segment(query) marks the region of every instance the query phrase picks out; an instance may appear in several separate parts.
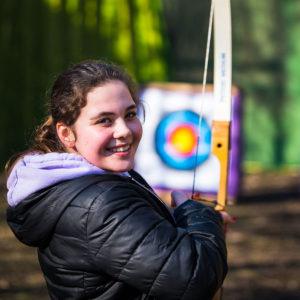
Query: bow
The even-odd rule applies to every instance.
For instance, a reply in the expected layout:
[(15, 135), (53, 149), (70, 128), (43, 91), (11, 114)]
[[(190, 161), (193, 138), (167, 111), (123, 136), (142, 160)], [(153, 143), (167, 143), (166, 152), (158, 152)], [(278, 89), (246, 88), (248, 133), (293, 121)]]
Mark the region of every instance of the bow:
[[(232, 66), (231, 31), (231, 21), (230, 0), (212, 0), (212, 5), (214, 17), (214, 101), (214, 114), (212, 128), (212, 153), (218, 158), (220, 165), (220, 175), (219, 188), (218, 192), (216, 210), (220, 211), (225, 210), (227, 198), (228, 172), (229, 168), (230, 133), (231, 119), (231, 106)], [(222, 289), (219, 290), (214, 297), (213, 300), (220, 300), (222, 297)]]
[[(229, 164), (230, 136), (231, 118), (232, 103), (231, 105), (232, 73), (231, 33), (231, 21), (230, 0), (212, 0), (211, 5), (209, 25), (207, 42), (205, 60), (204, 72), (202, 88), (202, 94), (206, 93), (205, 92), (209, 54), (212, 26), (214, 22), (214, 113), (212, 125), (212, 153), (216, 156), (219, 161), (220, 169), (220, 175), (219, 186), (215, 210), (220, 211), (224, 211), (226, 207)], [(192, 191), (192, 199), (198, 199), (194, 193), (195, 183), (195, 174), (196, 170), (194, 170), (193, 186)], [(219, 290), (212, 300), (220, 300), (222, 295), (222, 289)], [(201, 131), (203, 103), (202, 101), (199, 123), (199, 127)], [(196, 153), (198, 153), (200, 135), (199, 133), (198, 138)], [(196, 167), (197, 165), (197, 154), (196, 156)]]
[(220, 211), (225, 210), (227, 197), (228, 170), (229, 162), (230, 138), (231, 114), (231, 106), (232, 66), (231, 39), (231, 23), (230, 0), (213, 0), (214, 20), (214, 102), (214, 114), (212, 128), (212, 152), (218, 159), (220, 163), (220, 176), (219, 187), (216, 210)]
[[(227, 197), (228, 170), (229, 162), (230, 138), (231, 114), (231, 88), (232, 82), (231, 77), (232, 73), (231, 42), (231, 25), (230, 0), (212, 0), (211, 5), (209, 25), (206, 50), (204, 71), (202, 89), (202, 96), (205, 93), (209, 54), (212, 26), (214, 20), (214, 112), (212, 126), (212, 153), (216, 156), (219, 161), (220, 169), (220, 179), (217, 200), (215, 210), (220, 211), (225, 210)], [(195, 189), (196, 167), (195, 167), (194, 174), (192, 192), (192, 198), (197, 200), (197, 195), (194, 193)], [(201, 130), (203, 105), (203, 101), (201, 104), (199, 123), (199, 133)], [(196, 153), (198, 153), (200, 138), (200, 132), (198, 137)], [(195, 166), (197, 165), (198, 154), (196, 158)]]

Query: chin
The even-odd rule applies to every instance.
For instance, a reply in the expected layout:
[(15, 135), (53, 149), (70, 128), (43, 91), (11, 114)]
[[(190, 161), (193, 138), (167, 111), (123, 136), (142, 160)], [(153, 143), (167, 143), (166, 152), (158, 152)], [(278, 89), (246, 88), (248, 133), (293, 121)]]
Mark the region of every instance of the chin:
[(118, 168), (117, 168), (114, 170), (113, 171), (117, 173), (122, 172), (127, 172), (131, 170), (132, 169), (131, 165), (130, 167)]
[(109, 166), (105, 169), (118, 173), (121, 172), (125, 172), (130, 171), (133, 167), (133, 163), (125, 163), (119, 164), (117, 163), (115, 164), (110, 167)]

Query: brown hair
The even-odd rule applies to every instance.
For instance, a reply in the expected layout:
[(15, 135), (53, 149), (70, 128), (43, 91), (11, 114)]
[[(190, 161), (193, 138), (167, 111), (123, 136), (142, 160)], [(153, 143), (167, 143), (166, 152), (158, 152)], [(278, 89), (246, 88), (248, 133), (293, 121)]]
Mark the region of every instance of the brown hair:
[(86, 96), (91, 89), (100, 85), (103, 85), (109, 81), (114, 80), (122, 81), (128, 88), (133, 100), (139, 109), (142, 105), (138, 95), (136, 86), (132, 79), (121, 67), (114, 64), (102, 61), (89, 60), (72, 66), (57, 77), (53, 85), (48, 103), (48, 116), (44, 122), (36, 130), (31, 147), (27, 150), (12, 157), (5, 166), (8, 173), (17, 159), (23, 156), (27, 153), (34, 152), (46, 153), (53, 152), (66, 152), (65, 148), (58, 137), (56, 131), (56, 123), (61, 122), (68, 126), (73, 125), (77, 119), (81, 110), (86, 104)]

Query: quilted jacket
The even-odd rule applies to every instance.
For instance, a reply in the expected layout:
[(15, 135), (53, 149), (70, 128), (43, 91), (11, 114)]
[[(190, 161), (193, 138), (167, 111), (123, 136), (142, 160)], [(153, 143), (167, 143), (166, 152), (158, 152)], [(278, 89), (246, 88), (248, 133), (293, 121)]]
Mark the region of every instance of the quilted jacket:
[(137, 173), (131, 173), (131, 177), (126, 178), (118, 175), (92, 175), (62, 182), (46, 188), (29, 196), (15, 207), (9, 207), (7, 211), (7, 221), (17, 238), (27, 245), (38, 247), (39, 260), (47, 285), (51, 299), (165, 299), (183, 299), (199, 300), (210, 299), (222, 283), (227, 272), (226, 251), (221, 219), (218, 213), (200, 203), (189, 200), (171, 212)]

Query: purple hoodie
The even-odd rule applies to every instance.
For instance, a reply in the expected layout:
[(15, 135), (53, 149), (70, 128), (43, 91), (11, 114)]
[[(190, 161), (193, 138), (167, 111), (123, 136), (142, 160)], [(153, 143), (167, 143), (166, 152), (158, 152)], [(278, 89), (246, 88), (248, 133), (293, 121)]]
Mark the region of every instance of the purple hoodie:
[[(39, 154), (37, 153), (26, 155), (19, 160), (18, 161), (11, 172), (7, 181), (7, 186), (8, 190), (7, 197), (8, 204), (11, 206), (15, 206), (24, 199), (31, 194), (49, 186), (53, 185), (62, 181), (73, 179), (87, 175), (109, 173), (91, 164), (81, 156), (77, 154), (61, 153), (55, 153)], [(129, 175), (126, 172), (119, 175)]]

